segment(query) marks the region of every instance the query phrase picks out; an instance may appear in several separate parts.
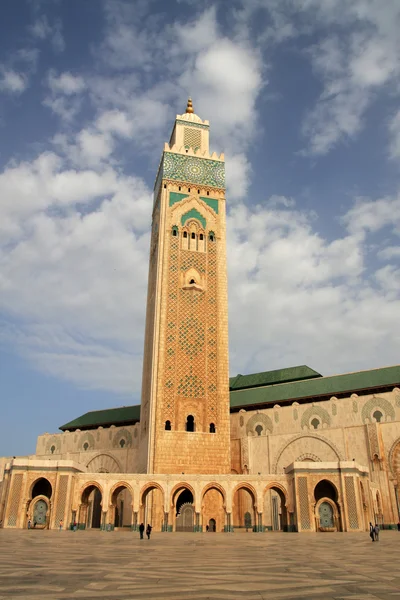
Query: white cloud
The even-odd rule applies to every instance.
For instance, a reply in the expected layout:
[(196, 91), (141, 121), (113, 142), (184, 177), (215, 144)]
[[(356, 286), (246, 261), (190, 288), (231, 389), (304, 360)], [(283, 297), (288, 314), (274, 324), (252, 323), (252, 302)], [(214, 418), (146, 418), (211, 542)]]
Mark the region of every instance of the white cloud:
[(57, 75), (54, 71), (50, 71), (48, 77), (48, 84), (53, 93), (57, 93), (64, 94), (68, 96), (71, 95), (78, 94), (85, 90), (86, 85), (84, 80), (82, 76), (73, 75), (72, 73), (68, 72), (64, 72), (59, 75)]
[(347, 226), (349, 230), (355, 233), (372, 232), (376, 232), (386, 226), (388, 226), (400, 234), (400, 193), (396, 196), (392, 197), (386, 197), (373, 201), (366, 199), (359, 199), (354, 206), (347, 213), (343, 218), (343, 221)]
[[(229, 207), (228, 224), (229, 310), (232, 373), (278, 368), (302, 361), (326, 373), (350, 370), (393, 362), (400, 346), (392, 330), (400, 315), (398, 271), (392, 264), (368, 265), (371, 235), (385, 228), (387, 248), (377, 252), (380, 260), (393, 260), (399, 252), (392, 235), (399, 232), (400, 200), (396, 196), (372, 200), (359, 199), (341, 220), (343, 231), (330, 241), (319, 233), (316, 215), (299, 209), (294, 198), (276, 195), (264, 200), (251, 198), (247, 207), (242, 200), (248, 192), (251, 172), (248, 150), (259, 132), (257, 98), (266, 84), (264, 63), (243, 24), (231, 38), (221, 32), (214, 9), (168, 27), (156, 19), (145, 25), (146, 3), (139, 4), (137, 15), (131, 5), (109, 2), (106, 40), (93, 54), (109, 69), (105, 76), (50, 72), (48, 106), (66, 120), (68, 128), (54, 135), (52, 152), (44, 152), (32, 161), (10, 163), (0, 175), (0, 312), (7, 317), (7, 326), (1, 324), (2, 338), (13, 344), (39, 369), (82, 386), (138, 395), (140, 386), (150, 224), (152, 205), (151, 192), (139, 177), (123, 176), (118, 144), (129, 139), (133, 149), (159, 155), (176, 113), (183, 111), (187, 92), (192, 93), (198, 113), (211, 121), (212, 146), (225, 150)], [(347, 37), (343, 47), (333, 27), (309, 54), (317, 76), (322, 80), (324, 90), (308, 123), (312, 152), (323, 153), (344, 136), (354, 136), (360, 129), (371, 90), (380, 86), (396, 72), (395, 62), (374, 43), (378, 38)], [(364, 24), (363, 1), (347, 4), (302, 0), (296, 7), (304, 16), (313, 13), (319, 23), (342, 25), (357, 16)], [(275, 16), (264, 43), (276, 43), (301, 32), (304, 24), (288, 25), (282, 3), (269, 0)], [(72, 125), (84, 93), (91, 118), (76, 131)], [(43, 21), (35, 34), (38, 40), (50, 36)], [(374, 25), (380, 37), (391, 24)], [(279, 23), (285, 34), (272, 30)]]
[(237, 13), (237, 22), (248, 28), (255, 18), (259, 18), (262, 10), (268, 13), (269, 25), (257, 39), (258, 43), (268, 48), (289, 38), (302, 37), (302, 49), (309, 39), (313, 44), (305, 54), (310, 57), (312, 66), (322, 89), (313, 109), (309, 110), (305, 116), (302, 130), (309, 143), (304, 153), (315, 155), (324, 155), (341, 142), (355, 138), (363, 128), (367, 109), (375, 99), (378, 91), (387, 85), (397, 95), (400, 84), (400, 49), (398, 33), (400, 25), (400, 3), (396, 0), (389, 0), (383, 4), (380, 0), (295, 0), (254, 0), (248, 3), (243, 0), (242, 7)]
[(65, 50), (65, 41), (62, 32), (62, 22), (58, 19), (54, 20), (54, 22), (50, 23), (46, 15), (40, 15), (29, 28), (30, 32), (34, 38), (41, 41), (50, 40), (54, 50), (57, 52), (61, 52)]
[(0, 65), (0, 91), (5, 91), (11, 93), (19, 94), (25, 91), (27, 84), (27, 80), (24, 75), (13, 70)]

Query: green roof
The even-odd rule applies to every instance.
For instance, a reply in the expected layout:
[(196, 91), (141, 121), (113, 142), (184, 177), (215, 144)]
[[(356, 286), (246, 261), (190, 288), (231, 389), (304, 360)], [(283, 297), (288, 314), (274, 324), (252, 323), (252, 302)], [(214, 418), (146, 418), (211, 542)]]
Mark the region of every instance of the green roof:
[[(239, 375), (230, 379), (230, 406), (233, 411), (241, 408), (297, 401), (316, 400), (337, 396), (344, 396), (360, 392), (371, 393), (375, 390), (394, 387), (400, 387), (400, 365), (383, 368), (325, 377), (306, 366), (302, 366), (243, 376)], [(129, 406), (89, 412), (60, 427), (61, 430), (92, 429), (100, 426), (121, 425), (134, 424), (140, 420), (140, 405)]]
[(304, 365), (294, 367), (246, 375), (242, 375), (240, 374), (235, 377), (230, 378), (229, 383), (230, 389), (231, 391), (235, 390), (265, 386), (300, 380), (322, 377), (322, 375), (305, 365)]
[(100, 426), (123, 425), (134, 424), (140, 420), (140, 405), (136, 405), (132, 406), (122, 407), (95, 411), (91, 411), (58, 428), (64, 431), (69, 430), (96, 428)]
[(230, 392), (230, 408), (236, 410), (242, 407), (256, 406), (268, 404), (277, 404), (288, 401), (294, 401), (310, 399), (316, 400), (325, 397), (349, 395), (354, 392), (365, 391), (389, 387), (395, 387), (400, 385), (400, 366), (389, 367), (326, 377), (316, 377), (312, 379), (254, 388), (250, 389), (234, 390)]

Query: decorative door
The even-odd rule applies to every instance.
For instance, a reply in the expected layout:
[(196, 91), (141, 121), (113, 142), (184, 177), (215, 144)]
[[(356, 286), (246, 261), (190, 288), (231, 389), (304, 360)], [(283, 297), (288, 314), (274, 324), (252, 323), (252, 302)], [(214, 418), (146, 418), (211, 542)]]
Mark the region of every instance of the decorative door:
[(322, 502), (319, 508), (320, 526), (324, 528), (333, 528), (334, 526), (333, 510), (331, 505), (326, 502)]
[(188, 503), (184, 503), (181, 507), (179, 512), (176, 518), (176, 532), (194, 532), (194, 509), (193, 504)]
[(48, 508), (47, 503), (43, 500), (38, 500), (35, 505), (34, 509), (33, 520), (34, 524), (41, 526), (47, 525), (46, 524), (46, 516)]

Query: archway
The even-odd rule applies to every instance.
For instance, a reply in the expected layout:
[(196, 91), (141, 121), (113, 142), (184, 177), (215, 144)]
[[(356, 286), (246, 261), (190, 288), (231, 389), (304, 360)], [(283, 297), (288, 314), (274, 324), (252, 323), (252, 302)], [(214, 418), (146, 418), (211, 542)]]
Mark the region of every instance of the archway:
[(315, 507), (315, 521), (316, 531), (324, 532), (329, 531), (342, 531), (340, 513), (338, 501), (338, 492), (336, 487), (331, 481), (324, 479), (317, 483), (314, 489), (314, 497), (316, 502)]
[(266, 490), (264, 495), (263, 516), (264, 525), (268, 530), (277, 531), (288, 531), (288, 514), (286, 506), (287, 501), (285, 493), (279, 485), (270, 485)]
[(154, 531), (161, 531), (167, 527), (167, 521), (164, 512), (164, 493), (161, 487), (157, 484), (149, 483), (141, 492), (139, 514), (139, 524), (143, 522), (146, 527), (148, 523), (152, 526)]
[(100, 528), (101, 524), (102, 506), (102, 493), (99, 487), (94, 484), (89, 484), (83, 491), (81, 495), (81, 502), (79, 518), (79, 526), (85, 528)]
[(133, 513), (132, 510), (133, 499), (132, 492), (128, 485), (124, 483), (119, 483), (111, 492), (109, 515), (109, 522), (114, 525), (115, 528), (130, 528), (132, 524), (132, 517)]
[(256, 524), (256, 495), (254, 490), (248, 486), (241, 486), (235, 489), (233, 497), (233, 508), (232, 517), (234, 530), (246, 532), (253, 531)]
[(205, 531), (208, 524), (209, 528), (209, 531), (223, 532), (225, 527), (225, 514), (226, 516), (225, 507), (225, 498), (223, 489), (217, 484), (210, 484), (204, 491), (202, 499), (202, 517), (203, 531)]
[(52, 494), (52, 486), (50, 482), (45, 478), (40, 478), (35, 481), (32, 488), (31, 497), (33, 499), (38, 496), (44, 496), (49, 499), (51, 498)]
[(177, 489), (173, 495), (172, 500), (172, 505), (174, 510), (175, 526), (175, 532), (194, 532), (195, 522), (194, 497), (192, 492), (188, 487), (182, 486)]

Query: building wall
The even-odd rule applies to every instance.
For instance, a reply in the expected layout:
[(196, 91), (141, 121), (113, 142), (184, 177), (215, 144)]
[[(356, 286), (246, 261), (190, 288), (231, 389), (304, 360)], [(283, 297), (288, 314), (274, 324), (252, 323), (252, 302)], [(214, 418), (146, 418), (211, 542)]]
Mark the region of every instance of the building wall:
[(40, 458), (45, 457), (57, 460), (71, 460), (81, 465), (82, 469), (92, 472), (138, 472), (140, 426), (139, 424), (119, 427), (113, 426), (106, 428), (100, 427), (96, 429), (85, 431), (64, 432), (57, 434), (44, 434), (38, 437), (36, 452), (36, 457)]

